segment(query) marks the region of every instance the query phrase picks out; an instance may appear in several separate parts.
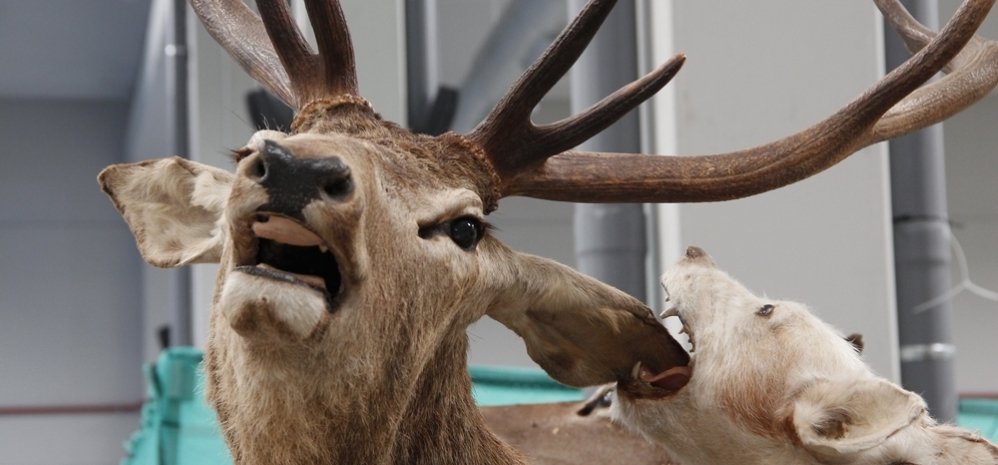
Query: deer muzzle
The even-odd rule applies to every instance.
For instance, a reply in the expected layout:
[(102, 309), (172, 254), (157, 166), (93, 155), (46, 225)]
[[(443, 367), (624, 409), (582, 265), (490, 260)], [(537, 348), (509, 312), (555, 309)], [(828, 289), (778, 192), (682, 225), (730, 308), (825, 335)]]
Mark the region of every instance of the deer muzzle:
[(306, 206), (315, 201), (330, 202), (344, 202), (354, 190), (354, 184), (349, 166), (340, 158), (335, 156), (316, 158), (298, 158), (287, 148), (271, 140), (266, 140), (260, 153), (247, 172), (247, 176), (266, 189), (270, 202), (263, 209), (282, 213), (301, 220), (301, 212)]

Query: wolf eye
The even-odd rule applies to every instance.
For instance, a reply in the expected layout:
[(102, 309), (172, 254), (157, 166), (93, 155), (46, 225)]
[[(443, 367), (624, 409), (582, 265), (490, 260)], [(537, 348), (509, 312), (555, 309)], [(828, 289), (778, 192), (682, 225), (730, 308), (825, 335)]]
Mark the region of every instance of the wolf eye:
[(463, 217), (451, 221), (449, 227), (448, 234), (455, 244), (466, 250), (471, 250), (481, 238), (483, 231), (483, 227), (481, 223), (477, 218), (471, 217)]
[(765, 304), (756, 311), (757, 316), (762, 316), (766, 317), (771, 315), (775, 307), (774, 305), (770, 304)]

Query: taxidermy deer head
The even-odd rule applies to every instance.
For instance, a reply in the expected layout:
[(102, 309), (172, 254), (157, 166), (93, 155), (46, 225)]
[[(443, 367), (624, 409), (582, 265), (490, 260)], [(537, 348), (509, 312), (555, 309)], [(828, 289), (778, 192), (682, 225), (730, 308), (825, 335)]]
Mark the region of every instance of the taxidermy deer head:
[(716, 267), (712, 259), (703, 250), (691, 246), (682, 260), (666, 272), (662, 280), (671, 307), (662, 315), (679, 317), (694, 346), (689, 382), (667, 394), (652, 385), (660, 376), (638, 366), (636, 379), (620, 384), (615, 409), (621, 419), (655, 441), (665, 445), (672, 458), (685, 465), (784, 464), (815, 465), (837, 463), (881, 465), (888, 464), (939, 465), (993, 465), (998, 463), (998, 448), (978, 435), (952, 426), (935, 424), (922, 398), (875, 375), (859, 356), (859, 349), (852, 340), (810, 313), (803, 304), (758, 297)]
[[(994, 0), (971, 0), (938, 37), (914, 24), (891, 3), (885, 6), (919, 53), (844, 109), (803, 132), (763, 146), (729, 154), (692, 157), (656, 157), (571, 150), (658, 91), (679, 69), (685, 59), (680, 55), (578, 115), (542, 127), (530, 123), (530, 111), (579, 56), (615, 2), (592, 0), (477, 128), (467, 134), (419, 135), (382, 120), (358, 93), (353, 52), (343, 13), (334, 0), (305, 0), (319, 50), (313, 53), (295, 26), (285, 0), (258, 0), (259, 17), (240, 0), (192, 0), (192, 5), (211, 34), (258, 81), (298, 111), (289, 134), (261, 130), (234, 154), (235, 173), (175, 158), (108, 167), (99, 181), (127, 222), (146, 261), (161, 268), (208, 262), (220, 262), (206, 358), (208, 393), (237, 463), (516, 463), (521, 459), (489, 433), (473, 403), (466, 367), (467, 326), (487, 313), (523, 337), (531, 357), (559, 382), (580, 386), (629, 380), (635, 362), (657, 373), (673, 370), (668, 382), (674, 388), (688, 380), (688, 356), (641, 302), (557, 263), (512, 251), (490, 235), (486, 217), (503, 197), (515, 195), (583, 202), (670, 202), (733, 199), (772, 189), (820, 172), (863, 146), (939, 121), (961, 109), (996, 85), (994, 46), (971, 38)], [(952, 62), (951, 76), (920, 88), (933, 75)]]

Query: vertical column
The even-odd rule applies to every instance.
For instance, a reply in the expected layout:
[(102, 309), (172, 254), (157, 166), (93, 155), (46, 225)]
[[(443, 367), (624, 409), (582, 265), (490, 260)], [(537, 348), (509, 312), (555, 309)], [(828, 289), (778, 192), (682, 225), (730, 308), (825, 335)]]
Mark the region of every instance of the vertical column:
[[(642, 300), (646, 299), (645, 265), (646, 253), (645, 216), (642, 204), (580, 204), (575, 207), (574, 223), (576, 256), (581, 271), (618, 288)], [(635, 1), (629, 0), (619, 3), (571, 71), (571, 105), (573, 113), (578, 113), (624, 85), (637, 78), (638, 62), (635, 9)], [(632, 112), (582, 145), (582, 149), (599, 151), (640, 152), (641, 146), (638, 112)], [(571, 0), (572, 13), (580, 11), (585, 2), (578, 0)]]
[[(950, 232), (948, 220), (942, 126), (937, 125), (889, 142), (892, 202), (894, 225), (894, 246), (902, 384), (907, 388), (922, 395), (934, 417), (941, 421), (955, 422), (957, 410), (951, 307), (948, 299), (926, 308), (921, 305), (948, 291), (950, 287)], [(938, 27), (938, 6), (935, 0), (904, 1), (911, 13), (924, 24), (934, 29)], [(892, 69), (904, 62), (910, 55), (899, 37), (890, 30), (885, 37), (887, 69)]]

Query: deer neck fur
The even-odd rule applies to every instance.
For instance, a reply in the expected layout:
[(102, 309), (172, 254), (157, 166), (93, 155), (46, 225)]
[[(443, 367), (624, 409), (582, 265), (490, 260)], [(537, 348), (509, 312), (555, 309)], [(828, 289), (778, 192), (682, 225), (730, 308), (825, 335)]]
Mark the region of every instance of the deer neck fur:
[[(382, 379), (344, 391), (338, 374), (316, 372), (308, 354), (270, 354), (247, 350), (232, 331), (213, 330), (206, 356), (209, 399), (216, 409), (235, 463), (241, 465), (284, 463), (334, 464), (345, 463), (387, 464), (469, 464), (508, 465), (524, 463), (514, 450), (496, 438), (488, 429), (471, 395), (471, 381), (467, 373), (467, 337), (462, 330), (446, 334), (420, 372), (414, 372), (399, 349), (399, 362), (389, 364)], [(229, 325), (215, 317), (214, 325)]]
[(435, 361), (426, 367), (406, 409), (400, 434), (394, 442), (392, 463), (407, 464), (524, 464), (513, 449), (495, 437), (489, 430), (471, 395), (471, 382), (466, 368), (467, 337), (462, 334), (449, 340), (453, 343), (442, 345), (437, 352)]

